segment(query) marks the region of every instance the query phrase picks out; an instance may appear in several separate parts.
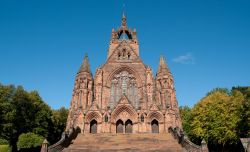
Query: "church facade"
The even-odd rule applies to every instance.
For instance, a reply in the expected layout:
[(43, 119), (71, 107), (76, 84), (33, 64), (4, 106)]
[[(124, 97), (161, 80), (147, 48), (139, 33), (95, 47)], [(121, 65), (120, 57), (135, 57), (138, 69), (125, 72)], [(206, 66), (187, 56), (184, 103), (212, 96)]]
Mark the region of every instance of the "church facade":
[(169, 127), (177, 128), (182, 128), (177, 99), (175, 90), (173, 77), (163, 57), (160, 57), (159, 65), (156, 76), (153, 75), (152, 69), (144, 64), (140, 57), (139, 44), (136, 30), (128, 28), (125, 15), (123, 14), (121, 26), (117, 29), (112, 29), (111, 38), (106, 62), (100, 67), (96, 71), (95, 75), (93, 77), (90, 68), (88, 56), (85, 56), (84, 60), (76, 76), (67, 124), (67, 129), (79, 127), (82, 134), (95, 133), (166, 133)]

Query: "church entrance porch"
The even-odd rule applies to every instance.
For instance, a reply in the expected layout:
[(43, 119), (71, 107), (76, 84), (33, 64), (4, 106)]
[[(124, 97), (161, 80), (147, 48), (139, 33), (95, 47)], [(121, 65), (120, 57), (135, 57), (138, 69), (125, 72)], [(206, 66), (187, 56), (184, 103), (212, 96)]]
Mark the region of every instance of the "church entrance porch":
[(155, 118), (151, 123), (151, 127), (152, 133), (159, 133), (159, 124), (157, 120)]
[(90, 133), (95, 134), (97, 133), (97, 121), (95, 119), (91, 121), (90, 124)]
[(125, 123), (125, 125), (122, 120), (119, 119), (116, 123), (116, 133), (133, 133), (133, 129), (131, 128), (133, 128), (133, 124), (131, 120), (129, 118)]

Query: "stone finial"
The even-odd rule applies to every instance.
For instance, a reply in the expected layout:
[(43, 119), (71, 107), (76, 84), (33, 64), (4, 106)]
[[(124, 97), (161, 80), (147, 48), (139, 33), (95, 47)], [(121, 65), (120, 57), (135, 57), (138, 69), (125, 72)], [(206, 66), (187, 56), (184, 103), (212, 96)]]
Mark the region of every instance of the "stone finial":
[(122, 20), (122, 27), (127, 27), (126, 18), (125, 13), (123, 11)]
[(41, 151), (39, 152), (47, 152), (48, 150), (48, 144), (49, 144), (47, 140), (45, 139), (42, 144)]
[(165, 61), (165, 58), (161, 55), (159, 64), (157, 74), (161, 73), (164, 74), (169, 74), (170, 72), (168, 67)]
[(206, 141), (203, 139), (201, 143), (201, 148), (202, 152), (209, 152)]
[(88, 56), (86, 53), (82, 64), (80, 68), (78, 73), (82, 72), (86, 72), (91, 73), (90, 68), (90, 66)]

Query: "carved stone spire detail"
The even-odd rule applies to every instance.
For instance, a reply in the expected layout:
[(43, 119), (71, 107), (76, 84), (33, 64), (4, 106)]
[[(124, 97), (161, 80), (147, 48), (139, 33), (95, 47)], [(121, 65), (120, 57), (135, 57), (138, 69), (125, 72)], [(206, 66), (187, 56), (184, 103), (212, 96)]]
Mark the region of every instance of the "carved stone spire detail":
[(170, 74), (171, 76), (171, 73), (165, 61), (165, 58), (162, 56), (161, 55), (159, 64), (158, 68), (157, 75), (162, 74), (162, 75), (166, 75)]
[(90, 69), (89, 58), (88, 60), (88, 55), (86, 54), (84, 58), (83, 62), (78, 72), (78, 73), (85, 72), (91, 73)]

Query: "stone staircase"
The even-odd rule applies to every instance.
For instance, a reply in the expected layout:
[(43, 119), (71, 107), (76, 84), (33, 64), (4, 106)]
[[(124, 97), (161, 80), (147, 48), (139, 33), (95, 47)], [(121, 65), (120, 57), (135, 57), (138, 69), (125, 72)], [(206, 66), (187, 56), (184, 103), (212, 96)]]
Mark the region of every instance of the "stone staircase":
[(63, 152), (122, 152), (126, 151), (131, 152), (183, 152), (185, 151), (172, 136), (168, 133), (165, 133), (161, 134), (78, 134), (77, 138), (75, 139), (69, 147), (64, 149)]

